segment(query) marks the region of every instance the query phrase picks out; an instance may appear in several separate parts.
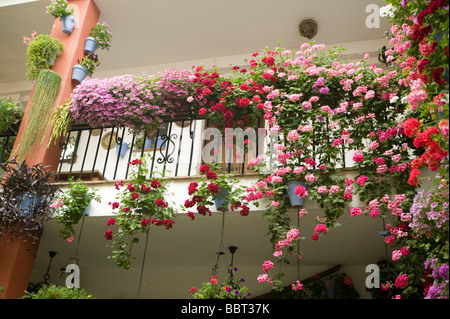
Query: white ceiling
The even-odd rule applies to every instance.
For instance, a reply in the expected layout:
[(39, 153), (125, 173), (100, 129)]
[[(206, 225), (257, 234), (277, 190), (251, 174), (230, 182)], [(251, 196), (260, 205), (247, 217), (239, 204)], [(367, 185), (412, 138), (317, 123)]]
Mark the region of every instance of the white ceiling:
[[(197, 0), (186, 1), (178, 0), (155, 1), (141, 0), (95, 0), (101, 12), (100, 21), (107, 21), (113, 34), (112, 48), (108, 51), (99, 52), (101, 63), (96, 72), (126, 69), (152, 65), (167, 64), (191, 60), (208, 61), (215, 57), (242, 55), (250, 56), (252, 52), (279, 46), (286, 48), (298, 48), (301, 43), (310, 41), (299, 36), (298, 25), (303, 19), (312, 18), (319, 22), (319, 31), (314, 39), (317, 43), (336, 44), (381, 39), (388, 26), (384, 18), (379, 29), (368, 29), (365, 25), (367, 4), (376, 3), (381, 6), (385, 3), (379, 0), (284, 0), (280, 1), (266, 0), (229, 0), (225, 1)], [(30, 35), (33, 31), (50, 34), (54, 18), (45, 12), (50, 0), (40, 0), (32, 2), (4, 7), (0, 7), (0, 85), (13, 82), (26, 81), (25, 73), (26, 47), (23, 43), (23, 36)]]

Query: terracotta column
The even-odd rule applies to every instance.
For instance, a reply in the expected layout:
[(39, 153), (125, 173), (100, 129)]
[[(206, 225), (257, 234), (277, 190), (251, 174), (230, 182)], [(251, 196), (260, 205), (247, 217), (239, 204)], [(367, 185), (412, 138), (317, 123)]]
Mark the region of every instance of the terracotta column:
[[(91, 28), (97, 24), (100, 14), (100, 12), (93, 0), (68, 0), (69, 4), (74, 8), (74, 15), (76, 22), (73, 32), (69, 35), (62, 32), (61, 23), (59, 19), (55, 19), (50, 35), (61, 40), (64, 44), (64, 53), (56, 60), (52, 70), (56, 72), (62, 77), (61, 85), (55, 100), (54, 107), (64, 104), (74, 89), (71, 79), (73, 65), (78, 64), (77, 60), (81, 60), (84, 55), (84, 46), (85, 38), (89, 36)], [(35, 253), (38, 247), (38, 243), (32, 246), (17, 239), (11, 242), (6, 242), (7, 238), (0, 237), (0, 287), (3, 287), (4, 292), (0, 292), (0, 299), (13, 299), (22, 297), (28, 285), (34, 263), (35, 255), (31, 254), (29, 249), (32, 247)], [(31, 152), (24, 157), (30, 166), (40, 163), (45, 166), (49, 166), (49, 170), (56, 171), (59, 163), (59, 159), (62, 151), (56, 143), (47, 148), (47, 145), (51, 135), (52, 127), (48, 126), (46, 129), (45, 136), (42, 144), (36, 143), (35, 148)], [(27, 129), (26, 124), (29, 114), (32, 97), (31, 95), (16, 139), (12, 154), (14, 154), (21, 140), (24, 133)]]

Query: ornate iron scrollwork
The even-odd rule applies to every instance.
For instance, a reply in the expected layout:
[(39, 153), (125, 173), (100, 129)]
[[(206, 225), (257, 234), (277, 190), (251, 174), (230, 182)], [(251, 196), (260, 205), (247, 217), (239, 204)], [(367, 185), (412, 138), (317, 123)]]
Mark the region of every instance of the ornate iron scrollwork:
[[(170, 156), (175, 152), (175, 144), (174, 140), (178, 138), (178, 135), (174, 133), (170, 135), (164, 134), (159, 137), (163, 140), (160, 147), (159, 146), (159, 151), (162, 157), (158, 158), (157, 161), (159, 164), (166, 163), (174, 163), (174, 158)], [(165, 150), (163, 150), (164, 146)]]

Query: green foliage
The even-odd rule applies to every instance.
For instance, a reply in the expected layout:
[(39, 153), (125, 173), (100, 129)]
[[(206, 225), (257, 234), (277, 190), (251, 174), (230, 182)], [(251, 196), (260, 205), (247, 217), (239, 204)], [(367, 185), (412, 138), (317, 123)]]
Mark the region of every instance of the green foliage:
[(26, 292), (25, 299), (96, 299), (92, 295), (88, 293), (83, 289), (64, 286), (49, 285), (45, 285), (36, 292), (32, 293)]
[(190, 294), (196, 299), (247, 299), (250, 295), (247, 287), (241, 285), (245, 280), (238, 277), (233, 274), (239, 269), (235, 268), (229, 268), (228, 275), (225, 280), (221, 285), (219, 282), (219, 277), (215, 275), (211, 277), (210, 281), (202, 283), (202, 288), (198, 289), (198, 290), (194, 287), (190, 289)]
[(71, 102), (70, 100), (66, 103), (58, 106), (54, 109), (50, 119), (49, 125), (52, 127), (52, 131), (47, 147), (49, 147), (53, 141), (58, 140), (64, 133), (69, 131), (71, 126), (71, 118), (69, 108)]
[[(41, 165), (36, 165), (29, 167), (25, 161), (20, 163), (13, 159), (6, 163), (0, 164), (0, 168), (5, 171), (5, 175), (0, 184), (0, 237), (5, 232), (9, 233), (13, 238), (27, 236), (33, 239), (37, 240), (42, 232), (44, 222), (46, 221), (50, 214), (49, 203), (53, 201), (56, 196), (58, 189), (50, 184), (54, 175), (48, 171)], [(21, 206), (28, 196), (31, 200), (29, 206), (22, 208)]]
[(22, 118), (23, 114), (21, 107), (19, 102), (10, 98), (8, 99), (0, 99), (0, 135), (4, 133), (9, 129), (20, 122)]
[(32, 99), (29, 113), (26, 120), (27, 129), (25, 132), (19, 147), (18, 154), (19, 160), (24, 158), (25, 155), (34, 147), (37, 142), (42, 143), (50, 116), (51, 109), (54, 103), (56, 95), (60, 87), (61, 80), (61, 76), (57, 73), (51, 70), (44, 70), (39, 73), (36, 83), (36, 87)]
[(50, 5), (46, 7), (46, 13), (51, 14), (54, 18), (59, 18), (73, 14), (73, 8), (70, 7), (68, 2), (65, 0), (51, 0), (51, 1)]
[[(115, 202), (110, 203), (114, 211), (115, 218), (108, 219), (107, 226), (118, 226), (117, 232), (113, 233), (112, 229), (108, 229), (105, 234), (105, 238), (113, 242), (107, 246), (110, 246), (112, 251), (108, 258), (114, 259), (116, 265), (125, 269), (129, 269), (131, 265), (132, 253), (134, 246), (139, 243), (139, 239), (138, 235), (142, 233), (148, 233), (151, 225), (159, 226), (163, 226), (167, 229), (171, 229), (174, 222), (173, 219), (177, 213), (172, 204), (166, 202), (165, 197), (167, 194), (167, 179), (155, 178), (150, 181), (146, 180), (150, 172), (144, 157), (129, 162), (131, 172), (130, 175), (131, 179), (125, 187), (123, 181), (116, 183), (116, 189), (124, 188), (118, 194)], [(161, 176), (164, 177), (164, 171)]]
[[(6, 99), (0, 99), (0, 163), (4, 162), (8, 160), (15, 141), (15, 134), (17, 136), (18, 126), (23, 116), (23, 112), (18, 101), (14, 101), (12, 98)], [(11, 136), (8, 139), (8, 135), (13, 135)], [(2, 175), (0, 171), (0, 177)]]
[(63, 227), (59, 232), (60, 237), (67, 239), (76, 234), (73, 226), (77, 225), (83, 216), (86, 209), (90, 204), (92, 200), (100, 201), (100, 197), (97, 193), (97, 189), (91, 189), (81, 180), (74, 182), (72, 177), (68, 184), (68, 190), (63, 193), (51, 206), (56, 209), (56, 214), (54, 218), (58, 224), (59, 224)]
[(58, 39), (54, 38), (49, 35), (42, 34), (33, 38), (29, 43), (26, 54), (27, 58), (26, 64), (27, 70), (27, 78), (32, 81), (38, 77), (40, 71), (42, 70), (51, 68), (55, 60), (64, 50), (64, 44)]
[(106, 22), (101, 23), (103, 24), (97, 23), (91, 30), (90, 36), (95, 38), (96, 40), (96, 44), (102, 49), (104, 49), (109, 50), (109, 49), (111, 45), (112, 34), (109, 29), (108, 30), (109, 26)]
[(100, 65), (99, 58), (98, 60), (98, 55), (93, 53), (89, 53), (88, 55), (84, 56), (82, 60), (78, 60), (79, 65), (80, 65), (87, 70), (89, 76), (92, 76), (94, 72), (96, 67)]

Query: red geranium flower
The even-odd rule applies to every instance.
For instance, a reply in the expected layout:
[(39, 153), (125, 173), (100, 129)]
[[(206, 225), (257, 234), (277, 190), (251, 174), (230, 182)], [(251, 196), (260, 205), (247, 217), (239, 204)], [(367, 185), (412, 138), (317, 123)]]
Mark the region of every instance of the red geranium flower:
[(215, 194), (219, 193), (220, 189), (218, 185), (214, 183), (210, 183), (209, 185), (208, 183), (208, 188), (211, 193)]
[(205, 164), (201, 166), (199, 170), (201, 172), (199, 173), (204, 173), (209, 171), (210, 168), (209, 165)]
[(112, 240), (113, 237), (112, 230), (107, 230), (105, 234), (105, 238), (108, 240)]
[(206, 175), (207, 179), (217, 179), (217, 175), (214, 171), (210, 170), (211, 171), (208, 171)]
[(157, 180), (153, 180), (151, 183), (151, 187), (156, 188), (157, 188), (161, 187), (161, 183)]

